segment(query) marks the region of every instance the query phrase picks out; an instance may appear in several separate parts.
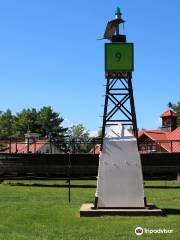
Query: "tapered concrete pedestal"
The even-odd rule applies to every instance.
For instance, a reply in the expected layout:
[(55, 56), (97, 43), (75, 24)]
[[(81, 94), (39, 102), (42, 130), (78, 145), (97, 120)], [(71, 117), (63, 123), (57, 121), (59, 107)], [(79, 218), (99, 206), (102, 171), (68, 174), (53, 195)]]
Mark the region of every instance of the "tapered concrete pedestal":
[(100, 155), (99, 164), (97, 183), (97, 187), (95, 197), (96, 208), (95, 209), (94, 204), (90, 203), (83, 204), (80, 209), (80, 216), (103, 216), (108, 215), (115, 216), (113, 215), (126, 216), (159, 216), (163, 215), (163, 211), (152, 204), (147, 205), (145, 200), (144, 193), (142, 170), (141, 164), (140, 155), (138, 151), (137, 142), (134, 136), (121, 125), (117, 125), (108, 133), (104, 139), (103, 143), (103, 147), (102, 151)]
[(140, 156), (138, 150), (136, 138), (120, 124), (112, 127), (111, 131), (109, 131), (103, 141), (103, 149), (100, 155), (98, 173), (96, 194), (95, 195), (97, 199), (97, 207), (100, 208), (139, 208), (144, 208), (144, 191), (142, 171)]
[(86, 203), (82, 205), (80, 209), (80, 217), (89, 217), (108, 216), (163, 216), (163, 214), (162, 210), (156, 207), (155, 205), (151, 204), (144, 208), (99, 208), (95, 209), (93, 203)]

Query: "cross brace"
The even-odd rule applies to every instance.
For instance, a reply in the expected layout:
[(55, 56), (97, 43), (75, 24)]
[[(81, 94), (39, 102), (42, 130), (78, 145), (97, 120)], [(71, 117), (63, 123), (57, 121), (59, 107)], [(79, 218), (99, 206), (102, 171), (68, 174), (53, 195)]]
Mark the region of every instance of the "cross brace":
[[(119, 73), (116, 73), (112, 78), (112, 75), (107, 75), (106, 78), (107, 83), (106, 84), (106, 92), (105, 97), (104, 112), (103, 116), (102, 135), (102, 139), (101, 148), (103, 145), (103, 139), (105, 135), (106, 128), (107, 126), (118, 125), (116, 124), (120, 123), (123, 125), (131, 126), (133, 131), (136, 138), (138, 137), (137, 125), (135, 108), (134, 101), (132, 83), (132, 74), (129, 72), (123, 75)], [(118, 111), (120, 113), (118, 117), (117, 115)]]

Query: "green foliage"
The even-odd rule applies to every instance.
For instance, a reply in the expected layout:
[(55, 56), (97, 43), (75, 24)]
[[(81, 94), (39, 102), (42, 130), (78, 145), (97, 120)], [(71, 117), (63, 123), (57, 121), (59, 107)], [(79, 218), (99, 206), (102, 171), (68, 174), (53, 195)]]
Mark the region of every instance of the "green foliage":
[[(73, 125), (73, 126), (69, 128), (68, 133), (69, 137), (70, 135), (70, 140), (72, 141), (72, 145), (71, 143), (72, 148), (71, 150), (72, 152), (87, 153), (92, 149), (93, 146), (94, 145), (89, 142), (87, 142), (89, 139), (89, 132), (82, 123), (77, 125)], [(78, 145), (77, 143), (73, 145), (73, 141), (77, 142), (78, 141), (79, 141)]]
[(38, 123), (38, 113), (36, 109), (34, 108), (30, 109), (24, 109), (20, 112), (16, 114), (16, 116), (14, 120), (14, 135), (18, 137), (24, 137), (24, 135), (27, 131), (28, 130), (32, 131), (30, 132), (35, 132), (39, 133), (40, 129), (41, 126)]
[(172, 108), (172, 110), (176, 112), (178, 116), (177, 119), (177, 126), (180, 127), (180, 102), (175, 103), (177, 104), (172, 104), (170, 101), (168, 104), (168, 107)]
[(87, 139), (89, 135), (89, 132), (88, 131), (83, 124), (77, 124), (79, 125), (74, 125), (71, 127), (70, 128), (68, 131), (69, 136), (73, 139), (81, 139), (79, 138)]
[(8, 109), (7, 111), (3, 112), (1, 110), (0, 115), (0, 137), (3, 138), (7, 138), (13, 135), (14, 131), (13, 127), (14, 117), (12, 114), (11, 110)]
[(12, 137), (10, 136), (17, 137), (24, 137), (24, 134), (29, 130), (32, 132), (39, 133), (42, 137), (46, 137), (50, 135), (52, 136), (50, 137), (56, 137), (63, 136), (67, 130), (67, 129), (62, 127), (61, 125), (63, 121), (63, 117), (60, 117), (59, 113), (53, 111), (53, 110), (49, 105), (48, 107), (44, 107), (39, 110), (39, 111), (34, 108), (30, 109), (24, 109), (16, 114), (14, 117), (9, 109), (5, 112), (1, 112), (0, 115), (0, 136), (1, 138)]
[(67, 129), (68, 128), (65, 128), (61, 127), (61, 125), (64, 120), (58, 113), (54, 112), (50, 106), (46, 107), (44, 107), (39, 110), (37, 117), (38, 115), (38, 121), (37, 121), (39, 126), (41, 126), (39, 130), (41, 130), (38, 132), (42, 135), (40, 136), (45, 136), (49, 134), (53, 137), (63, 136), (66, 133)]

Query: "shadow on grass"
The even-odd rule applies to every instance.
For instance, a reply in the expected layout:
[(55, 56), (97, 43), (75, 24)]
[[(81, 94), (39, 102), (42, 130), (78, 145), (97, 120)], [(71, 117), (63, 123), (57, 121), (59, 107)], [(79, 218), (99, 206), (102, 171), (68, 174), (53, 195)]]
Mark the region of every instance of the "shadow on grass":
[(144, 186), (144, 188), (148, 188), (161, 189), (180, 189), (180, 186)]
[[(26, 183), (22, 183), (18, 182), (19, 183), (13, 182), (6, 182), (8, 183), (4, 183), (4, 185), (17, 186), (23, 186), (28, 187), (26, 186), (33, 187), (51, 187), (64, 188), (68, 188), (69, 186), (68, 181), (67, 184), (46, 184), (34, 183), (30, 184)], [(144, 186), (144, 188), (149, 189), (180, 189), (180, 186)], [(96, 185), (90, 184), (73, 184), (72, 182), (71, 187), (74, 188), (96, 188)], [(0, 183), (3, 184), (3, 182)]]
[(164, 208), (162, 208), (163, 213), (167, 216), (168, 215), (180, 215), (180, 209)]
[[(61, 188), (69, 188), (69, 184), (68, 183), (66, 184), (60, 184), (62, 185), (56, 184), (51, 184), (53, 185), (46, 184), (42, 184), (36, 183), (32, 184), (22, 183), (6, 183), (3, 185), (15, 186), (30, 187), (48, 187), (52, 188), (50, 187)], [(73, 188), (96, 188), (96, 185), (86, 185), (88, 184), (84, 185), (86, 184), (81, 185), (75, 184), (71, 184), (70, 187)]]

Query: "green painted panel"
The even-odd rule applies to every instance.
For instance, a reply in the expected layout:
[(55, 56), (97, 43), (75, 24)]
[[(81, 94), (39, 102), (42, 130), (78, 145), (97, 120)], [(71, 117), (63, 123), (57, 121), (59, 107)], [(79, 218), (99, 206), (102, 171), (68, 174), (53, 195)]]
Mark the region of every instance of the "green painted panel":
[(106, 72), (117, 71), (133, 71), (134, 69), (134, 64), (133, 47), (133, 43), (106, 43), (105, 46), (105, 70)]

